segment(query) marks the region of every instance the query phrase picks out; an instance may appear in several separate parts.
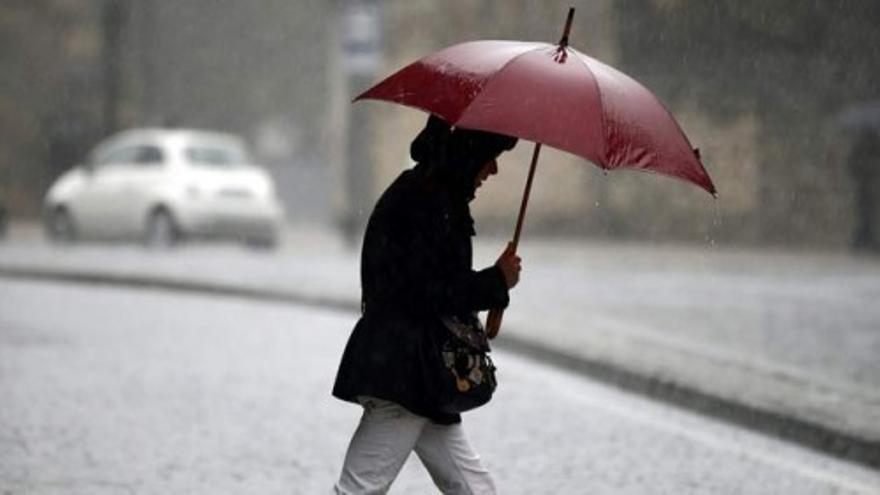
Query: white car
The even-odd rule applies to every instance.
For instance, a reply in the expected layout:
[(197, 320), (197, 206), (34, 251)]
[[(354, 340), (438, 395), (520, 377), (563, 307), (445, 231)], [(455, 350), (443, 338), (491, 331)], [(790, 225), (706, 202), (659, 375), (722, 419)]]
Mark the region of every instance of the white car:
[(168, 245), (185, 238), (202, 237), (219, 237), (239, 239), (256, 246), (270, 247), (276, 244), (283, 216), (272, 179), (264, 169), (252, 164), (242, 140), (236, 136), (214, 132), (178, 129), (136, 129), (119, 133), (101, 142), (90, 154), (85, 163), (63, 174), (48, 190), (44, 206), (46, 232), (51, 239), (61, 241), (80, 239), (138, 239), (153, 245)]

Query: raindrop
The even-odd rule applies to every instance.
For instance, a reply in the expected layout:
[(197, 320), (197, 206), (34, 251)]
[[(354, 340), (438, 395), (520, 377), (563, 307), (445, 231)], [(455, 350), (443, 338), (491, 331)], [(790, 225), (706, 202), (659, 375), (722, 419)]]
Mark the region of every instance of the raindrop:
[(711, 234), (705, 234), (704, 239), (705, 243), (710, 247), (715, 247), (716, 244), (714, 236)]
[(723, 223), (723, 217), (720, 202), (716, 200), (717, 201), (713, 201), (713, 213), (710, 230), (705, 236), (705, 240), (710, 247), (713, 248), (717, 245), (715, 239)]

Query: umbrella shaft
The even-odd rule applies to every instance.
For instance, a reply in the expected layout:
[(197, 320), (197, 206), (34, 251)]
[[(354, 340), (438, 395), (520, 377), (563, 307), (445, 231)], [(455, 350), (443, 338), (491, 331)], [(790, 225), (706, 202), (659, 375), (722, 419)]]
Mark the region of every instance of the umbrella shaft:
[(513, 238), (513, 250), (516, 252), (518, 245), (530, 194), (537, 163), (541, 148), (541, 143), (536, 143), (534, 148), (528, 176), (522, 200), (519, 214)]
[[(512, 243), (514, 254), (517, 250), (518, 244), (522, 228), (537, 164), (538, 159), (541, 147), (541, 143), (536, 143), (534, 149), (518, 218)], [(495, 309), (489, 311), (486, 322), (485, 328), (488, 338), (493, 339), (498, 335), (503, 316), (503, 309)]]
[(568, 46), (569, 42), (569, 36), (572, 24), (575, 7), (570, 7), (567, 17), (562, 38), (560, 39), (559, 46), (562, 47)]

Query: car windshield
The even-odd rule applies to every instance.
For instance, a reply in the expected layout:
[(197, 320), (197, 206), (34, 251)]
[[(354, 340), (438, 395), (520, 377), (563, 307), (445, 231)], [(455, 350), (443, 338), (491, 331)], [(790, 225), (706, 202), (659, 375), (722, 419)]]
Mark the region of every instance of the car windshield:
[(93, 155), (88, 161), (92, 165), (100, 168), (112, 166), (127, 165), (156, 165), (161, 164), (164, 160), (164, 155), (162, 151), (159, 147), (152, 145), (126, 145), (121, 147), (113, 148), (108, 151), (102, 151)]
[(186, 148), (185, 153), (187, 158), (191, 163), (208, 166), (226, 168), (243, 166), (248, 163), (248, 156), (242, 148), (233, 147), (205, 146), (190, 146)]

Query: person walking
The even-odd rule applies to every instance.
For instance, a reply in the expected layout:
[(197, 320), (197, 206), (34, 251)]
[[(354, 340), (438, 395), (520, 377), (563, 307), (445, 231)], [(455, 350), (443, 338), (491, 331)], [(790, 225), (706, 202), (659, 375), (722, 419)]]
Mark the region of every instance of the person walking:
[(371, 215), (364, 236), (361, 261), (362, 312), (343, 353), (333, 389), (334, 397), (363, 406), (363, 414), (349, 445), (338, 482), (334, 486), (336, 494), (369, 494), (386, 493), (413, 449), (440, 490), (447, 494), (495, 494), (494, 482), (462, 429), (460, 414), (443, 411), (425, 378), (437, 373), (424, 355), (437, 332), (446, 332), (445, 322), (452, 320), (476, 323), (476, 312), (508, 306), (508, 291), (518, 283), (522, 263), (509, 244), (495, 264), (479, 271), (472, 270), (472, 237), (475, 233), (469, 206), (481, 184), (498, 171), (496, 157), (515, 146), (516, 138), (482, 131), (454, 129), (433, 115), (411, 145), (410, 153), (417, 165), (403, 172), (380, 197)]

